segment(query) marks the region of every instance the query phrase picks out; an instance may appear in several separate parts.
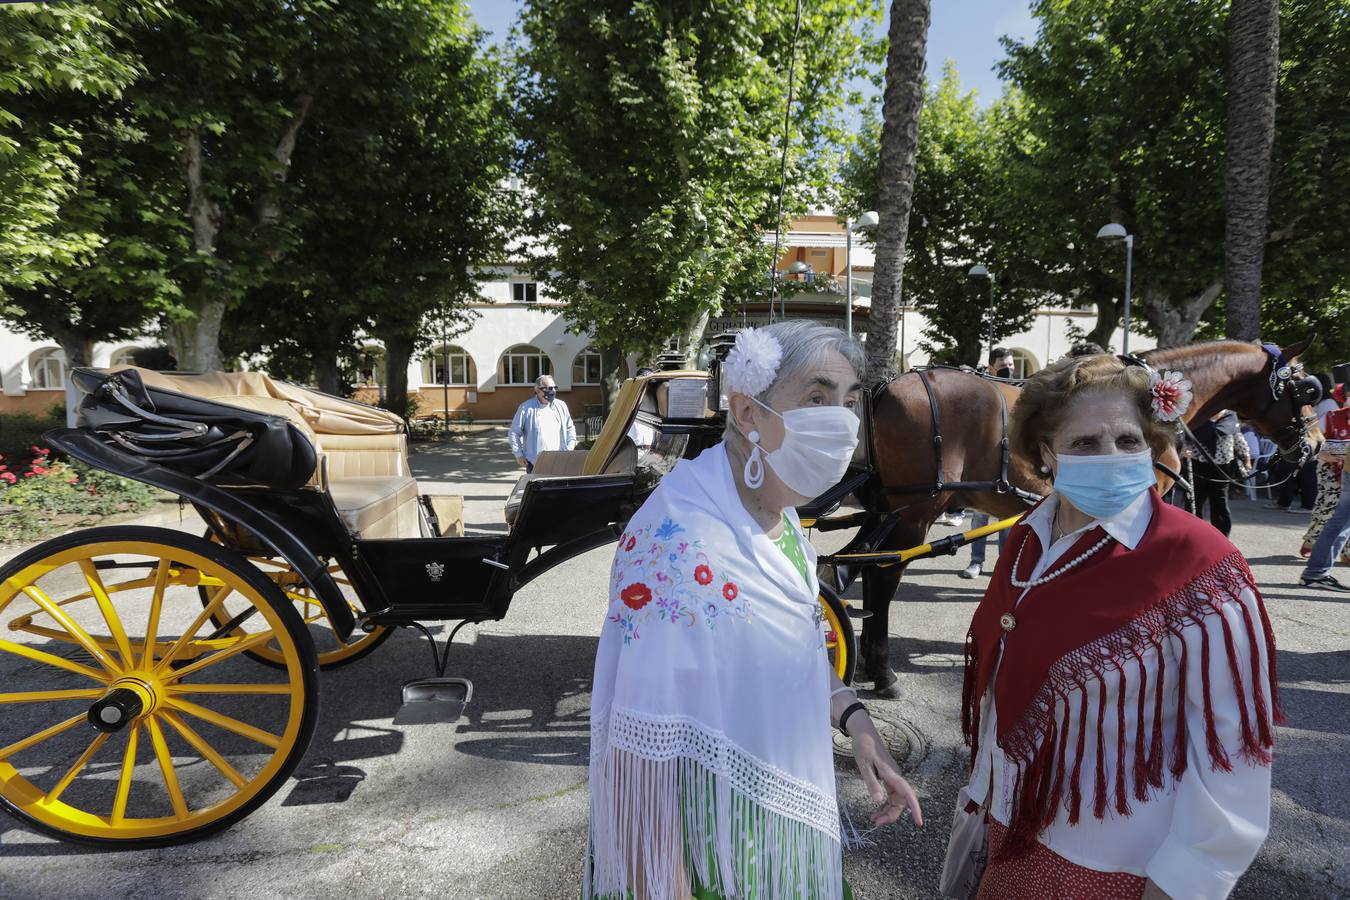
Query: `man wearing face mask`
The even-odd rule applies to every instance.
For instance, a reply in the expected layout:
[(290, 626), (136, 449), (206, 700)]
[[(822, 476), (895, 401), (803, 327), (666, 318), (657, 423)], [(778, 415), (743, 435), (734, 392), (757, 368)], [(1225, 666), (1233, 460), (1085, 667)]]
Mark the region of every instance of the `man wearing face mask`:
[(556, 399), (557, 389), (552, 375), (542, 375), (536, 381), (533, 397), (521, 403), (514, 415), (508, 434), (511, 451), (519, 465), (532, 473), (539, 451), (572, 450), (576, 444), (576, 431), (569, 409), (565, 403)]
[(921, 825), (920, 807), (859, 699), (833, 672), (825, 651), (813, 552), (793, 508), (830, 488), (843, 476), (858, 442), (863, 353), (858, 344), (842, 331), (803, 319), (741, 332), (723, 367), (730, 411), (723, 442), (675, 465), (628, 523), (611, 566), (610, 601), (599, 643), (592, 688), (589, 845), (582, 897), (672, 900), (676, 898), (785, 897), (836, 900), (852, 897), (843, 877), (831, 725), (850, 735), (858, 769), (877, 808), (872, 824), (891, 824), (907, 809)]
[(1261, 597), (1241, 552), (1209, 524), (1162, 502), (1155, 487), (1154, 461), (1174, 441), (1175, 425), (1193, 399), (1190, 385), (1179, 372), (1154, 373), (1107, 356), (1063, 359), (1029, 380), (1011, 415), (1011, 437), (1018, 452), (1039, 462), (1055, 489), (1013, 529), (967, 635), (963, 727), (972, 755), (971, 779), (960, 795), (948, 869), (966, 875), (970, 834), (987, 824), (987, 868), (960, 883), (977, 883), (979, 899), (1225, 897), (1255, 857), (1269, 829), (1272, 730), (1281, 717), (1273, 672), (1275, 645)]

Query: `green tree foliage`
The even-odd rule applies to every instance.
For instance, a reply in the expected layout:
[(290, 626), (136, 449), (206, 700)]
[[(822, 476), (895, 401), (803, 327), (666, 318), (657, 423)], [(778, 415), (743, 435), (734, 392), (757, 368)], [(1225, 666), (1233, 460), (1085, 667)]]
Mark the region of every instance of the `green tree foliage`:
[[(1024, 94), (1030, 153), (1015, 177), (1036, 228), (1037, 258), (1064, 261), (1053, 289), (1083, 305), (1097, 305), (1100, 321), (1093, 338), (1100, 342), (1119, 316), (1119, 286), (1123, 281), (1123, 252), (1092, 239), (1100, 225), (1117, 220), (1135, 234), (1135, 296), (1146, 325), (1164, 346), (1190, 341), (1206, 314), (1212, 316), (1223, 289), (1225, 71), (1228, 57), (1227, 2), (1208, 0), (1179, 4), (1165, 0), (1040, 0), (1032, 7), (1041, 24), (1034, 41), (1005, 43), (1009, 55), (1000, 72)], [(1350, 18), (1337, 0), (1285, 0), (1281, 6), (1283, 34), (1264, 295), (1297, 293), (1311, 301), (1344, 281), (1345, 205), (1335, 201), (1350, 189), (1350, 171), (1332, 136), (1350, 127), (1343, 87), (1348, 77)]]
[[(763, 288), (772, 263), (772, 249), (760, 237), (772, 228), (796, 5), (786, 0), (718, 0), (675, 4), (641, 0), (529, 0), (522, 11), (517, 83), (519, 126), (532, 213), (529, 230), (540, 238), (535, 268), (553, 296), (566, 300), (571, 327), (594, 334), (611, 373), (624, 353), (653, 354), (676, 332), (699, 332), (708, 313)], [(824, 0), (806, 4), (798, 48), (785, 214), (819, 198), (834, 169), (830, 146), (847, 138), (842, 116), (848, 77), (878, 53), (861, 22), (876, 24), (878, 5), (864, 0)]]
[(164, 270), (168, 255), (181, 238), (157, 211), (165, 203), (163, 170), (134, 111), (127, 106), (124, 91), (144, 68), (122, 29), (144, 27), (161, 15), (155, 3), (12, 5), (0, 9), (0, 316), (28, 334), (58, 340), (71, 364), (87, 364), (93, 342), (131, 337), (154, 315), (173, 306), (177, 289)]
[(483, 33), (469, 22), (465, 3), (397, 0), (366, 9), (359, 28), (339, 35), (349, 45), (333, 49), (348, 65), (334, 70), (312, 106), (304, 139), (297, 143), (289, 178), (288, 214), (293, 240), (264, 283), (252, 288), (227, 321), (236, 352), (262, 349), (275, 370), (315, 375), (322, 390), (338, 391), (341, 372), (352, 365), (358, 352), (357, 337), (363, 331), (386, 342), (390, 397), (406, 394), (406, 369), (430, 311), (464, 316), (464, 302), (477, 297), (476, 266), (503, 248), (513, 208), (505, 188), (512, 146), (507, 121), (504, 66), (483, 47)]
[[(921, 310), (928, 322), (921, 344), (935, 359), (975, 365), (987, 351), (990, 328), (988, 280), (968, 277), (970, 266), (980, 263), (995, 274), (994, 341), (1023, 330), (1030, 323), (1045, 275), (1026, 252), (1028, 223), (1008, 170), (1021, 159), (1024, 124), (1016, 95), (1006, 97), (989, 109), (980, 110), (974, 92), (963, 92), (955, 66), (948, 62), (939, 82), (929, 89), (919, 126), (914, 193), (905, 258), (905, 302)], [(880, 125), (876, 114), (869, 112), (842, 169), (842, 210), (853, 216), (876, 205)]]

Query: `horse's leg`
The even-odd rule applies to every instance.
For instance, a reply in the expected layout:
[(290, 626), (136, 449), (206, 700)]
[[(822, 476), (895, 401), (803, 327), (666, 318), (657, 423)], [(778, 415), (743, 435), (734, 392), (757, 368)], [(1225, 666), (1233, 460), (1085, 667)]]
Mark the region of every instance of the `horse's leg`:
[[(861, 648), (865, 677), (872, 680), (879, 696), (890, 699), (898, 698), (900, 694), (896, 676), (889, 661), (889, 614), (892, 601), (896, 595), (905, 567), (899, 565), (890, 567), (866, 566), (863, 573), (863, 608), (872, 614), (863, 621)], [(922, 543), (926, 527), (906, 523), (898, 526), (876, 549), (880, 551), (904, 550)]]

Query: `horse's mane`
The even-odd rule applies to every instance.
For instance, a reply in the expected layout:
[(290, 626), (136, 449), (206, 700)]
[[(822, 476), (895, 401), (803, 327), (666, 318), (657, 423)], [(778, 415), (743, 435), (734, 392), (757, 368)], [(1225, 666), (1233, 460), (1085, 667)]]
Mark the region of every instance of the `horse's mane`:
[(1230, 340), (1220, 340), (1175, 347), (1149, 350), (1139, 354), (1145, 361), (1155, 364), (1174, 364), (1190, 370), (1223, 364), (1232, 360), (1236, 355), (1261, 352), (1259, 348), (1249, 343)]

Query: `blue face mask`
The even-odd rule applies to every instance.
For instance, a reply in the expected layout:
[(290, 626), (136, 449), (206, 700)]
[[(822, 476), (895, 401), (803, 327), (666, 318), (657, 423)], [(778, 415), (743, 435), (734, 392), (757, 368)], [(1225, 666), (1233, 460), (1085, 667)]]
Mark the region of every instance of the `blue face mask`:
[(1106, 519), (1120, 513), (1142, 493), (1155, 483), (1152, 454), (1147, 450), (1138, 453), (1097, 455), (1079, 455), (1057, 454), (1058, 467), (1054, 482), (1055, 490), (1080, 511), (1096, 519)]

